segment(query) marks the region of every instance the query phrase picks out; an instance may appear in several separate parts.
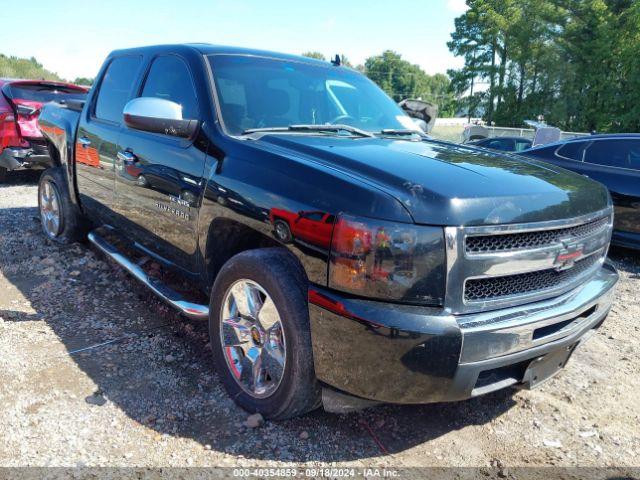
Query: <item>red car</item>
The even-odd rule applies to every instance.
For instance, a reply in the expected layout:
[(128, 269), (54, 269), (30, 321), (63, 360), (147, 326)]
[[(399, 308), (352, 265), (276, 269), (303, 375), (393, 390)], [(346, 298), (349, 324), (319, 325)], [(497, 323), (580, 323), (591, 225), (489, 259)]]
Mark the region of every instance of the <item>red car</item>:
[(28, 80), (0, 79), (0, 182), (5, 179), (8, 171), (21, 169), (46, 167), (49, 162), (49, 154), (44, 140), (38, 126), (38, 117), (43, 104), (52, 101), (62, 102), (70, 100), (84, 100), (88, 89), (84, 87), (66, 83), (38, 80)]
[(273, 208), (270, 212), (270, 218), (273, 225), (277, 238), (284, 243), (288, 243), (295, 239), (302, 242), (325, 250), (329, 249), (331, 241), (331, 236), (335, 219), (334, 215), (318, 211), (307, 211), (293, 212), (286, 210)]

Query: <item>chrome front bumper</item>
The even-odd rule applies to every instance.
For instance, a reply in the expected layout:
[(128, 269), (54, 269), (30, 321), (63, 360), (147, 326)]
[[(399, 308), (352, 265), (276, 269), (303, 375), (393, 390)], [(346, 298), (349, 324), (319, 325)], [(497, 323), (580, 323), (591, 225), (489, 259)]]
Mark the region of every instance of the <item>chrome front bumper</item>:
[(425, 403), (462, 400), (510, 386), (535, 386), (561, 369), (578, 344), (603, 322), (610, 310), (618, 275), (613, 266), (606, 262), (583, 284), (557, 297), (519, 306), (485, 312), (457, 315), (443, 309), (397, 305), (352, 298), (314, 286), (310, 314), (315, 368), (319, 380), (334, 389), (372, 401), (396, 403)]
[(587, 340), (603, 322), (610, 311), (618, 276), (614, 267), (605, 263), (595, 277), (581, 287), (558, 298), (534, 304), (525, 309), (517, 308), (502, 311), (492, 318), (460, 319), (463, 340), (460, 361), (452, 386), (453, 399), (463, 399), (480, 395), (514, 385), (526, 388), (536, 386), (547, 378), (532, 377), (530, 373), (531, 366), (548, 358), (553, 362), (560, 358), (545, 375), (551, 377), (562, 369), (577, 346)]
[(613, 298), (614, 287), (619, 277), (612, 265), (605, 264), (589, 281), (582, 286), (556, 298), (527, 305), (478, 314), (461, 316), (457, 320), (463, 334), (463, 346), (460, 359), (461, 364), (481, 361), (538, 347), (566, 337), (571, 337), (576, 333), (591, 328), (604, 318), (609, 311)]

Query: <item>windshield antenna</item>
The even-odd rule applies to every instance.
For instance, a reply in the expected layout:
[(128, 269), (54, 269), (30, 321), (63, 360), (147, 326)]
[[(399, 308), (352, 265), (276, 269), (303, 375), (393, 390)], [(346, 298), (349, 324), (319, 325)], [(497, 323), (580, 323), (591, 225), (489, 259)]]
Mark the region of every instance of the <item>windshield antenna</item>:
[(336, 54), (334, 59), (331, 60), (331, 63), (335, 66), (341, 66), (341, 60), (340, 55)]

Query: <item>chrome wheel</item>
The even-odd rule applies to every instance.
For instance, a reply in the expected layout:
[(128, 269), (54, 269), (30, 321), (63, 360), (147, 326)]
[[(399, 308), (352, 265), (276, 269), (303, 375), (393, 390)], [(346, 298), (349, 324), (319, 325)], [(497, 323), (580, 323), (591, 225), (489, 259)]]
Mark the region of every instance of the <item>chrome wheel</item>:
[(289, 230), (287, 226), (283, 222), (279, 221), (275, 223), (275, 231), (278, 238), (282, 241), (288, 241), (289, 239)]
[(43, 230), (50, 238), (55, 238), (60, 234), (61, 224), (61, 213), (60, 200), (58, 196), (57, 190), (50, 181), (45, 181), (42, 185), (40, 191), (40, 213)]
[(279, 386), (283, 376), (286, 362), (285, 334), (280, 316), (272, 299), (260, 285), (250, 280), (237, 280), (227, 291), (222, 304), (220, 315), (221, 323), (220, 338), (226, 363), (233, 377), (242, 389), (254, 398), (263, 398), (271, 396)]

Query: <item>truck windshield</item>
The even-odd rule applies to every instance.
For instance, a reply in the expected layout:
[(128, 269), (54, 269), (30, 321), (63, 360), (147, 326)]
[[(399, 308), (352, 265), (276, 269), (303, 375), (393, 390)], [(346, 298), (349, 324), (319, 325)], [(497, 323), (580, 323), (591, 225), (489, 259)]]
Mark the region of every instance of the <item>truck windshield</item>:
[[(412, 119), (406, 115), (398, 105), (370, 80), (356, 71), (343, 67), (328, 66), (297, 61), (239, 55), (227, 55), (217, 54), (208, 57), (213, 72), (223, 121), (227, 132), (235, 136), (254, 129), (284, 128), (294, 125), (346, 125), (370, 132), (380, 132), (384, 130), (418, 130)], [(318, 133), (322, 130), (308, 129), (302, 131)]]

